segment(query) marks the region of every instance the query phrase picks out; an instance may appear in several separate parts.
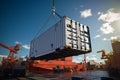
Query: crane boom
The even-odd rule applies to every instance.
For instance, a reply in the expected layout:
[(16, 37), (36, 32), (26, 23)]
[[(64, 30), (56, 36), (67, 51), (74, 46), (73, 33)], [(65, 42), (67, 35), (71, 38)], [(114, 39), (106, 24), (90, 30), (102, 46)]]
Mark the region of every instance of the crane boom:
[(97, 51), (97, 53), (102, 53), (102, 55), (101, 59), (108, 59), (108, 55), (106, 54), (105, 50), (99, 50), (101, 51)]
[(0, 46), (1, 46), (11, 51), (12, 52), (17, 53), (17, 51), (12, 47), (6, 46), (5, 44), (1, 43), (0, 42)]
[(0, 42), (0, 46), (2, 46), (4, 48), (8, 49), (10, 52), (8, 56), (6, 57), (8, 58), (3, 58), (2, 65), (2, 70), (3, 68), (2, 73), (3, 71), (3, 76), (16, 76), (14, 77), (21, 76), (25, 76), (25, 68), (23, 64), (21, 63), (23, 62), (19, 62), (19, 59), (15, 58), (14, 59), (14, 54), (18, 54), (17, 53), (20, 49), (21, 45), (19, 44), (14, 45), (16, 46), (8, 46)]
[(0, 46), (1, 46), (11, 51), (10, 52), (10, 53), (7, 58), (10, 59), (12, 59), (14, 57), (14, 53), (18, 53), (17, 52), (20, 48), (20, 44), (15, 44), (17, 45), (12, 47), (10, 46), (6, 46), (5, 44), (1, 43), (0, 42)]

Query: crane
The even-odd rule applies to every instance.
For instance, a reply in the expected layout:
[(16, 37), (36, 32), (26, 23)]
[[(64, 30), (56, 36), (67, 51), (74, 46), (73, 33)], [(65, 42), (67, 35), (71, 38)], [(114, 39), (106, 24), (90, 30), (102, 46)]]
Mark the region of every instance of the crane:
[[(11, 75), (16, 75), (16, 74), (18, 72), (20, 74), (22, 72), (18, 71), (18, 69), (14, 67), (16, 66), (17, 61), (19, 61), (14, 57), (14, 54), (17, 54), (20, 49), (21, 46), (20, 44), (17, 44), (15, 46), (8, 46), (0, 42), (0, 46), (2, 47), (9, 50), (10, 52), (6, 59), (4, 57), (2, 63), (3, 74), (4, 76), (11, 76)], [(25, 73), (24, 71), (26, 70), (22, 68), (19, 68), (19, 70), (23, 71), (22, 75), (24, 75)], [(24, 70), (24, 71), (23, 70)], [(17, 71), (17, 72), (16, 71)]]
[(112, 57), (112, 53), (111, 52), (107, 54), (106, 54), (105, 50), (102, 49), (102, 50), (97, 51), (97, 53), (100, 53), (101, 51), (102, 55), (101, 59), (109, 59), (110, 57), (111, 55)]
[(108, 55), (107, 57), (105, 50), (100, 50), (96, 52), (98, 53), (102, 53), (102, 55), (101, 59), (108, 59)]
[(18, 54), (16, 53), (18, 52), (20, 48), (20, 44), (16, 44), (15, 46), (8, 46), (2, 43), (0, 43), (0, 47), (1, 45), (2, 47), (7, 49), (11, 52), (10, 53), (5, 60), (3, 57), (3, 63), (2, 61), (3, 65), (2, 63), (3, 67), (3, 68), (7, 68), (8, 66), (8, 64), (14, 64), (16, 60), (14, 57), (14, 54)]
[(8, 60), (13, 60), (14, 58), (14, 54), (17, 54), (20, 48), (20, 44), (16, 44), (15, 46), (6, 46), (5, 44), (1, 43), (0, 42), (0, 46), (1, 46), (9, 50), (10, 52), (10, 53), (7, 57)]
[(109, 65), (111, 65), (113, 61), (112, 62), (113, 56), (113, 52), (110, 52), (106, 54), (105, 50), (101, 50), (96, 52), (99, 53), (101, 52), (102, 54), (101, 60), (102, 59), (106, 59), (105, 62), (108, 67), (112, 67)]

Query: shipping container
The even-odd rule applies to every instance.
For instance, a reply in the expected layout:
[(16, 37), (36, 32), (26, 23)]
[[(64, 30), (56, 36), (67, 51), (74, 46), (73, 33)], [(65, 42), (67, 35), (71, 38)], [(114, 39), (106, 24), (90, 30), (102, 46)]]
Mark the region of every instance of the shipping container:
[(46, 31), (40, 35), (36, 38), (31, 41), (30, 48), (30, 58), (33, 59), (47, 59), (45, 60), (54, 59), (61, 58), (65, 57), (78, 55), (83, 54), (90, 52), (91, 52), (91, 45), (90, 38), (89, 27), (73, 20), (65, 16), (63, 18), (54, 25), (51, 27)]

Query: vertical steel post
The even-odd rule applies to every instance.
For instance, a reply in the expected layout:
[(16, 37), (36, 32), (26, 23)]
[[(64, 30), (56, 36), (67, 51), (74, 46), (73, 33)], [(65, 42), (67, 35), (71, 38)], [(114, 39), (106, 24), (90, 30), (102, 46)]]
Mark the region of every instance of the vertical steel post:
[(84, 71), (87, 71), (86, 60), (86, 54), (84, 54)]

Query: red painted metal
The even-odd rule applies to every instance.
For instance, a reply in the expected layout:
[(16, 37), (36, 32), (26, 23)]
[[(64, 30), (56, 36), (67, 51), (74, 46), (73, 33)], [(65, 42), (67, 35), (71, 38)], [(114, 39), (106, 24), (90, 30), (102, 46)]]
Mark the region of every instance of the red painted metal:
[(13, 49), (15, 48), (8, 46), (4, 45), (6, 44), (0, 43), (0, 47), (1, 46), (11, 51), (12, 52), (17, 53), (17, 51)]
[(4, 57), (2, 62), (3, 68), (11, 67), (10, 66), (9, 62), (10, 64), (11, 62), (11, 66), (13, 66), (15, 64), (16, 60), (14, 57), (14, 54), (17, 53), (20, 48), (20, 44), (16, 44), (16, 46), (11, 46), (13, 47), (9, 46), (8, 46), (2, 43), (0, 43), (0, 47), (1, 46), (11, 51), (10, 52), (10, 53), (7, 57), (7, 59), (4, 59)]
[(82, 70), (83, 70), (83, 64), (82, 63), (78, 63), (72, 62), (72, 57), (67, 57), (65, 58), (64, 58), (53, 60), (46, 61), (42, 60), (28, 60), (28, 66), (27, 67), (30, 72), (41, 73), (45, 74), (49, 73), (53, 71), (53, 68), (56, 68), (57, 66), (61, 67), (59, 68), (65, 72), (76, 72)]
[(84, 54), (84, 65), (83, 70), (86, 71), (87, 71), (86, 59), (86, 54)]

